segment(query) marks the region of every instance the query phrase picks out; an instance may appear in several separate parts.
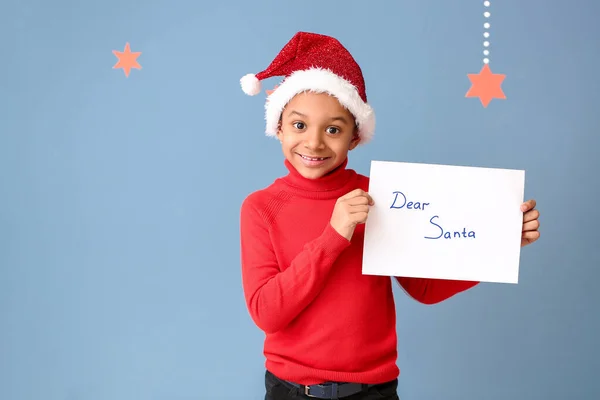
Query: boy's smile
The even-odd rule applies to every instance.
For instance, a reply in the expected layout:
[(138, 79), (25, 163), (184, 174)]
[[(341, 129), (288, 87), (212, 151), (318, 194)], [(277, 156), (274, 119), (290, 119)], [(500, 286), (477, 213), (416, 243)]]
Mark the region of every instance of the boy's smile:
[(325, 93), (304, 92), (297, 95), (290, 101), (283, 111), (278, 136), (282, 144), (282, 149), (286, 158), (301, 175), (309, 179), (316, 179), (323, 176), (343, 163), (347, 157), (347, 153), (358, 145), (359, 140), (354, 118), (350, 112), (340, 104), (336, 98)]
[(300, 156), (304, 165), (307, 167), (317, 167), (322, 166), (329, 157), (310, 157), (297, 153), (296, 154)]

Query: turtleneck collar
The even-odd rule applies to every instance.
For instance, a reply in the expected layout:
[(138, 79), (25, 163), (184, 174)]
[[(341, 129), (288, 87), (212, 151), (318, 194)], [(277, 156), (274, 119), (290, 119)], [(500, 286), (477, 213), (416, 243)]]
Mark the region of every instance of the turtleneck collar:
[(352, 190), (355, 184), (357, 175), (355, 171), (350, 169), (346, 169), (348, 162), (347, 157), (342, 164), (322, 177), (315, 179), (309, 179), (302, 176), (287, 159), (283, 162), (290, 173), (281, 179), (288, 187), (290, 192), (305, 197), (319, 199), (325, 199), (338, 198)]

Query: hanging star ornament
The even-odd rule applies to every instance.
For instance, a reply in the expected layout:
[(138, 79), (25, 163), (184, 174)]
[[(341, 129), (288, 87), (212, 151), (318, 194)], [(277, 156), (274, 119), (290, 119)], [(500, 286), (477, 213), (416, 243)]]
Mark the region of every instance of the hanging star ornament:
[(501, 85), (507, 75), (501, 74), (493, 74), (488, 64), (485, 64), (478, 74), (466, 74), (471, 82), (471, 87), (464, 97), (468, 98), (473, 97), (478, 97), (485, 109), (488, 106), (492, 99), (507, 99), (501, 87)]
[(132, 68), (141, 69), (140, 65), (136, 60), (141, 54), (141, 52), (131, 52), (129, 43), (126, 43), (125, 47), (123, 52), (113, 50), (113, 54), (117, 57), (119, 61), (113, 66), (113, 69), (122, 68), (124, 72), (126, 77), (128, 77)]

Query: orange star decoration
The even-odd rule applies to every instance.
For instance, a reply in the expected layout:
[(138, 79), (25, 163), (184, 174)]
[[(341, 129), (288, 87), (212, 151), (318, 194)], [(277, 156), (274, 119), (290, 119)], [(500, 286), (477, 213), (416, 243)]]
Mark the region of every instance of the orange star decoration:
[(125, 47), (123, 52), (113, 50), (113, 54), (120, 60), (113, 66), (113, 69), (119, 68), (123, 69), (126, 77), (128, 77), (130, 72), (131, 68), (141, 69), (140, 64), (136, 60), (142, 52), (131, 52), (129, 43), (126, 43)]
[(506, 76), (503, 74), (493, 74), (490, 69), (488, 64), (485, 64), (479, 74), (468, 74), (468, 77), (472, 84), (472, 85), (465, 97), (478, 97), (484, 107), (487, 107), (493, 98), (502, 99), (507, 99), (501, 87), (501, 85)]
[(278, 85), (274, 85), (276, 86), (271, 90), (266, 90), (267, 97), (268, 96), (269, 96), (277, 89)]

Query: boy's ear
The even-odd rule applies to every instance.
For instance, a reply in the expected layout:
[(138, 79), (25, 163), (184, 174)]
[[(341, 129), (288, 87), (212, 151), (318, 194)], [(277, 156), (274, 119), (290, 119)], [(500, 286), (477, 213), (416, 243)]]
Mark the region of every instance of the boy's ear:
[(283, 135), (284, 135), (282, 127), (283, 125), (283, 110), (279, 117), (277, 129), (277, 135), (276, 135), (280, 142), (282, 143), (283, 139)]
[(361, 139), (358, 133), (358, 129), (355, 129), (355, 131), (350, 143), (349, 148), (350, 151), (356, 148), (360, 142), (361, 140)]

